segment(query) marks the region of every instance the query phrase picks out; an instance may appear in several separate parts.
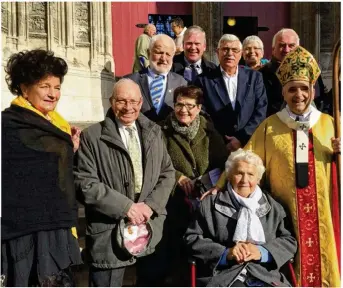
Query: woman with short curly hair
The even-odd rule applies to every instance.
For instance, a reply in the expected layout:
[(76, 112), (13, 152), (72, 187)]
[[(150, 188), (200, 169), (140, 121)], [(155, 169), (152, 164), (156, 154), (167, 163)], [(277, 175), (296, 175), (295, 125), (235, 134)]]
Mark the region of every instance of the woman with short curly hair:
[(10, 107), (2, 112), (2, 214), (1, 237), (1, 273), (4, 286), (74, 286), (70, 271), (70, 266), (82, 263), (76, 234), (77, 208), (75, 199), (74, 182), (72, 169), (74, 152), (78, 147), (80, 130), (71, 127), (55, 110), (57, 104), (60, 98), (61, 83), (68, 70), (67, 63), (61, 58), (55, 57), (53, 52), (38, 49), (16, 53), (11, 56), (5, 68), (7, 85), (10, 91), (17, 96), (12, 102)]

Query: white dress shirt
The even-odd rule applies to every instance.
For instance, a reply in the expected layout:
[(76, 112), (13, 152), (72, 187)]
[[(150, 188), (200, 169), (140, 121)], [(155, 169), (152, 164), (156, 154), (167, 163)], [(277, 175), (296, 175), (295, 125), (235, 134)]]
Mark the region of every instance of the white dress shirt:
[(179, 35), (176, 35), (175, 42), (176, 48), (181, 48), (183, 51), (182, 47), (183, 49), (183, 42), (184, 34), (187, 29), (185, 26)]
[(239, 68), (237, 66), (236, 71), (236, 73), (232, 76), (228, 75), (222, 68), (220, 65), (220, 69), (222, 73), (226, 88), (227, 91), (232, 105), (233, 109), (235, 109), (236, 98), (237, 94), (238, 72)]
[[(129, 133), (125, 128), (128, 126), (123, 125), (117, 118), (115, 119), (118, 125), (120, 135), (124, 145), (127, 150), (128, 150), (128, 143)], [(141, 147), (141, 143), (137, 128), (135, 122), (131, 125), (129, 126), (133, 127), (133, 129), (136, 137), (138, 141), (139, 148), (142, 149)]]

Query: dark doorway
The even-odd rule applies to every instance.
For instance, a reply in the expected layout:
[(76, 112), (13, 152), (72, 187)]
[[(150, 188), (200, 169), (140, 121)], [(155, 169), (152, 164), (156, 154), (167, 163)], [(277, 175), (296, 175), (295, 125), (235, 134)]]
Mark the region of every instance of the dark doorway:
[(233, 34), (237, 36), (241, 41), (242, 42), (248, 36), (254, 35), (258, 35), (258, 17), (236, 17), (226, 16), (224, 17), (223, 28), (223, 34)]
[[(237, 36), (240, 40), (242, 42), (247, 37), (253, 35), (258, 35), (258, 17), (242, 17), (224, 16), (223, 29), (223, 34), (233, 34)], [(243, 57), (242, 57), (239, 64), (244, 65), (245, 63)]]

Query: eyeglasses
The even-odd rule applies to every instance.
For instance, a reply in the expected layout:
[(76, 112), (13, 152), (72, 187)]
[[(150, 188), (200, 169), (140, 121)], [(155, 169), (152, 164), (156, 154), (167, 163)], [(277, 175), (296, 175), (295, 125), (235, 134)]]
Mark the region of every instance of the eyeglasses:
[(220, 48), (220, 49), (224, 54), (228, 54), (230, 51), (230, 50), (235, 54), (239, 53), (240, 52), (242, 51), (238, 48), (222, 47), (224, 48)]
[(115, 103), (120, 106), (128, 106), (129, 103), (132, 106), (138, 106), (141, 101), (140, 99), (139, 101), (133, 100), (115, 100)]
[(174, 107), (176, 111), (177, 110), (178, 111), (183, 109), (183, 107), (187, 107), (185, 108), (189, 111), (193, 109), (197, 106), (197, 104), (193, 104), (185, 103), (187, 104), (179, 103), (175, 103)]
[(245, 53), (246, 52), (249, 52), (257, 50), (262, 50), (262, 48), (256, 47), (248, 47), (244, 48)]

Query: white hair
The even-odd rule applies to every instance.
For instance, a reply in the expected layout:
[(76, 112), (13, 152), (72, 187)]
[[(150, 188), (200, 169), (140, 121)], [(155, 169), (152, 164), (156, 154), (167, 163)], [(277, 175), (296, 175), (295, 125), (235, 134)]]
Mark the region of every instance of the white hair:
[(204, 30), (200, 26), (194, 25), (189, 27), (188, 27), (184, 34), (183, 41), (184, 43), (184, 40), (188, 38), (190, 34), (195, 33), (202, 33), (204, 37), (204, 42), (206, 45), (206, 34)]
[(175, 43), (173, 39), (167, 35), (163, 34), (157, 34), (152, 37), (149, 46), (149, 51), (151, 52), (154, 46), (156, 41), (160, 40), (164, 42), (169, 42), (169, 44), (165, 43), (166, 44), (171, 46), (173, 50), (174, 54), (176, 50), (176, 46)]
[(263, 52), (264, 50), (264, 46), (262, 41), (259, 37), (255, 35), (253, 35), (246, 37), (244, 40), (242, 46), (243, 44), (243, 50), (247, 44), (248, 45), (251, 42), (257, 42), (259, 46), (258, 48), (261, 48)]
[(283, 28), (277, 32), (274, 36), (272, 42), (272, 48), (274, 48), (276, 43), (276, 39), (281, 35), (288, 32), (293, 33), (296, 38), (296, 45), (299, 46), (300, 44), (300, 39), (298, 35), (295, 31), (295, 30), (288, 28)]
[(220, 39), (218, 43), (217, 49), (218, 47), (219, 49), (223, 41), (224, 42), (231, 42), (238, 41), (239, 43), (240, 49), (242, 49), (242, 44), (238, 37), (236, 35), (230, 34), (224, 34)]
[(138, 90), (140, 94), (140, 98), (142, 98), (141, 91), (140, 93), (140, 88), (138, 84), (132, 80), (128, 78), (122, 78), (114, 84), (113, 89), (112, 96), (109, 98), (110, 102), (116, 98), (117, 87), (124, 84), (129, 84), (133, 86)]
[(156, 31), (156, 29), (155, 25), (151, 24), (147, 24), (144, 28), (144, 33), (147, 33), (150, 29), (154, 28)]
[(255, 165), (256, 167), (258, 181), (262, 178), (264, 171), (265, 173), (265, 168), (261, 159), (258, 155), (249, 150), (246, 151), (240, 148), (236, 151), (231, 153), (227, 160), (225, 164), (225, 170), (227, 175), (229, 176), (232, 172), (235, 166), (238, 161), (243, 161), (249, 164)]

